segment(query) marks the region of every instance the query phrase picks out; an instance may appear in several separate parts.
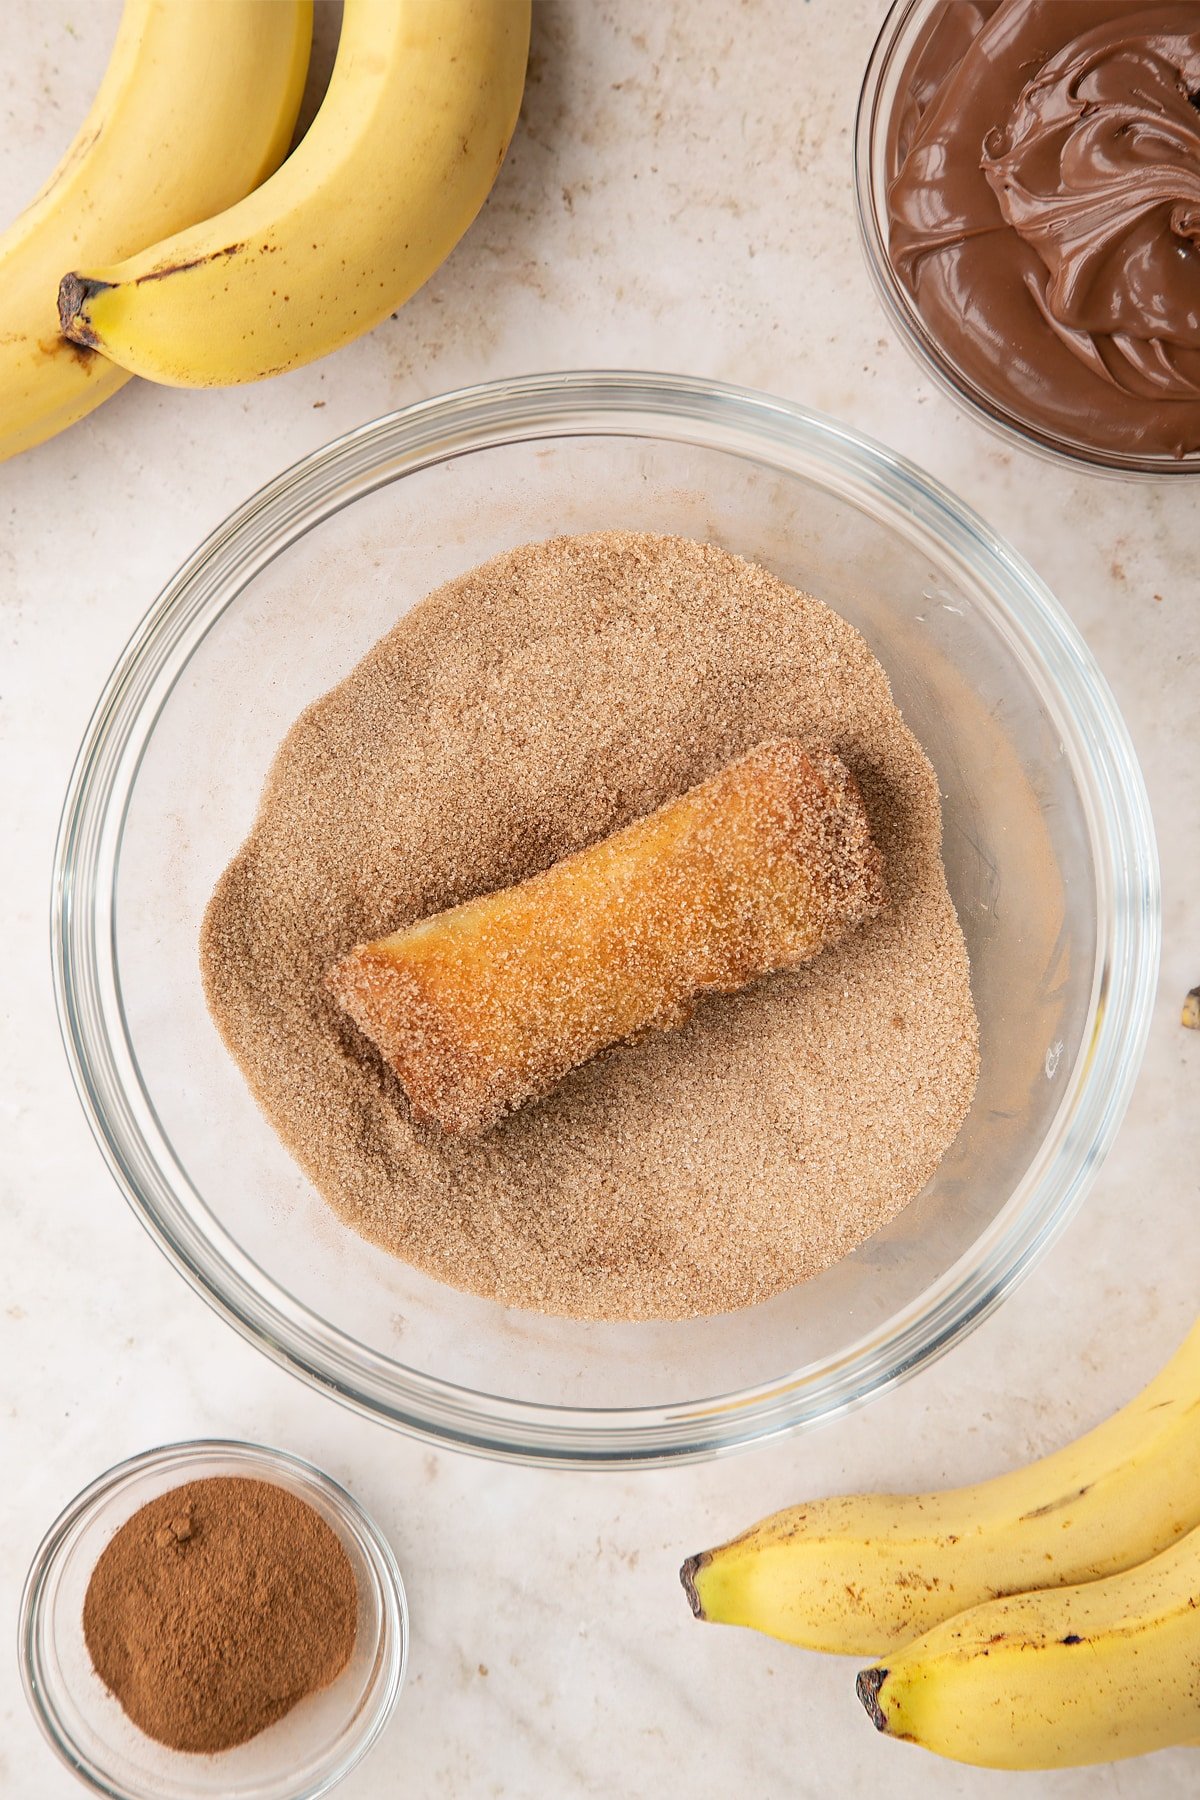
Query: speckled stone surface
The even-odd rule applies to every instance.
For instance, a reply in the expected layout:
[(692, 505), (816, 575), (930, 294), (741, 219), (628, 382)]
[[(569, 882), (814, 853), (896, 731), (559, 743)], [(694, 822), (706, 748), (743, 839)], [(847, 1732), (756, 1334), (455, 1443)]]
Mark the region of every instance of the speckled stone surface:
[[(191, 395), (132, 384), (72, 433), (0, 470), (0, 769), (6, 824), (0, 1186), (3, 1244), (0, 1589), (0, 1792), (9, 1800), (63, 1800), (80, 1790), (44, 1747), (24, 1706), (11, 1649), (20, 1583), (39, 1537), (61, 1505), (105, 1466), (158, 1440), (232, 1434), (293, 1447), (347, 1482), (387, 1528), (408, 1580), (415, 1635), (409, 1689), (383, 1744), (341, 1790), (349, 1800), (755, 1795), (763, 1800), (887, 1794), (890, 1800), (1184, 1799), (1200, 1792), (1200, 1752), (1174, 1751), (1137, 1764), (1054, 1776), (988, 1777), (876, 1738), (852, 1695), (853, 1666), (693, 1624), (675, 1579), (681, 1555), (800, 1495), (868, 1485), (929, 1486), (977, 1478), (1049, 1449), (1104, 1416), (1159, 1366), (1196, 1314), (1200, 1037), (1178, 1027), (1180, 997), (1200, 976), (1200, 635), (1194, 485), (1127, 486), (1045, 465), (997, 442), (932, 388), (892, 337), (874, 300), (855, 238), (850, 177), (852, 112), (881, 8), (861, 0), (684, 0), (652, 7), (552, 0), (536, 8), (534, 58), (521, 131), (486, 212), (444, 268), (400, 315), (337, 357), (260, 388)], [(175, 1276), (118, 1196), (94, 1149), (69, 1083), (52, 1006), (46, 926), (52, 842), (69, 769), (96, 694), (131, 630), (177, 564), (232, 506), (301, 453), (382, 410), (483, 377), (580, 364), (675, 369), (763, 386), (848, 419), (941, 475), (1027, 555), (1085, 631), (1122, 705), (1143, 763), (1161, 837), (1166, 947), (1150, 1050), (1125, 1127), (1083, 1210), (1026, 1284), (972, 1337), (900, 1391), (820, 1432), (715, 1465), (639, 1476), (561, 1475), (489, 1466), (390, 1435), (305, 1389), (240, 1340)], [(97, 82), (115, 26), (118, 0), (8, 0), (0, 86), (0, 216), (16, 213), (57, 159)]]

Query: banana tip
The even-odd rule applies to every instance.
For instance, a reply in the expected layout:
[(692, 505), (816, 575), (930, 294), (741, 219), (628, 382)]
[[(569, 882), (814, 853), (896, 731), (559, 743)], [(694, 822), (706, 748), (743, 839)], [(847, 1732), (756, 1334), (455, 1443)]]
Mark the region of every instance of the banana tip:
[(708, 1551), (687, 1557), (680, 1569), (680, 1580), (694, 1616), (698, 1619), (704, 1619), (705, 1615), (702, 1602), (696, 1586), (695, 1578), (697, 1574), (710, 1560)]
[(85, 314), (87, 304), (94, 294), (113, 284), (88, 279), (72, 272), (61, 278), (58, 294), (58, 309), (61, 334), (74, 343), (93, 349), (98, 347), (98, 338)]
[(856, 1680), (856, 1690), (857, 1696), (878, 1731), (886, 1731), (887, 1725), (886, 1715), (879, 1703), (878, 1696), (889, 1671), (882, 1667), (872, 1667), (859, 1671)]

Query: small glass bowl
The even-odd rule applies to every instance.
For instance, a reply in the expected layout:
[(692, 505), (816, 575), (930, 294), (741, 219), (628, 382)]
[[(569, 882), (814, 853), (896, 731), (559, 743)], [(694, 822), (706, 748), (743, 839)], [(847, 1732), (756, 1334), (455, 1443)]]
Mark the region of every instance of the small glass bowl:
[(1126, 454), (1045, 430), (978, 385), (954, 360), (927, 327), (910, 293), (895, 275), (888, 252), (889, 237), (890, 133), (895, 110), (903, 98), (911, 62), (945, 5), (945, 0), (893, 0), (872, 51), (860, 93), (855, 132), (855, 180), (858, 222), (869, 271), (879, 299), (903, 343), (948, 394), (1009, 441), (1050, 458), (1129, 478), (1194, 476), (1200, 472), (1200, 454), (1181, 458), (1166, 454)]
[[(54, 1522), (34, 1557), (21, 1600), (18, 1656), (27, 1699), (42, 1731), (59, 1757), (83, 1782), (112, 1800), (183, 1800), (236, 1795), (242, 1800), (312, 1800), (328, 1791), (355, 1767), (379, 1737), (395, 1706), (406, 1674), (409, 1619), (402, 1580), (390, 1546), (357, 1502), (331, 1478), (292, 1454), (239, 1442), (203, 1439), (150, 1450), (115, 1466), (81, 1492)], [(134, 1725), (96, 1674), (83, 1638), (83, 1599), (97, 1559), (120, 1526), (145, 1503), (182, 1483), (217, 1476), (259, 1479), (281, 1487), (311, 1505), (337, 1534), (353, 1566), (358, 1588), (357, 1637), (349, 1665), (329, 1688), (304, 1700), (285, 1717), (243, 1745), (212, 1755), (179, 1753), (148, 1737)]]

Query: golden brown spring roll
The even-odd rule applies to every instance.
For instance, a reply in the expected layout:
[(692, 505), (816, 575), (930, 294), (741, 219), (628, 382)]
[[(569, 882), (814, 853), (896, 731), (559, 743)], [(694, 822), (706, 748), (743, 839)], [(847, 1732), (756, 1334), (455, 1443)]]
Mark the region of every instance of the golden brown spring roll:
[(800, 966), (879, 911), (883, 899), (880, 864), (856, 782), (839, 759), (785, 739), (761, 745), (676, 800), (516, 886), (459, 905), (349, 953), (328, 973), (329, 988), (398, 1074), (418, 1118), (458, 1135), (477, 1135), (610, 1045), (684, 1022), (700, 994), (735, 991), (759, 976)]

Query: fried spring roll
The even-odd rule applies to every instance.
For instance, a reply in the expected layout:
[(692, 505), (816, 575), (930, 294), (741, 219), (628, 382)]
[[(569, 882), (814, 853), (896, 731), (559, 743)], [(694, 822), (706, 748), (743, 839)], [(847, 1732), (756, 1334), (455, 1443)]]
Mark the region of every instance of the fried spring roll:
[(735, 991), (761, 975), (799, 967), (879, 911), (883, 899), (880, 864), (856, 782), (835, 754), (809, 754), (793, 739), (764, 743), (681, 797), (522, 883), (452, 908), (347, 954), (327, 974), (334, 995), (399, 1076), (417, 1118), (455, 1135), (476, 1136), (527, 1101), (548, 1092), (568, 1071), (616, 1043), (683, 1023), (702, 993)]

